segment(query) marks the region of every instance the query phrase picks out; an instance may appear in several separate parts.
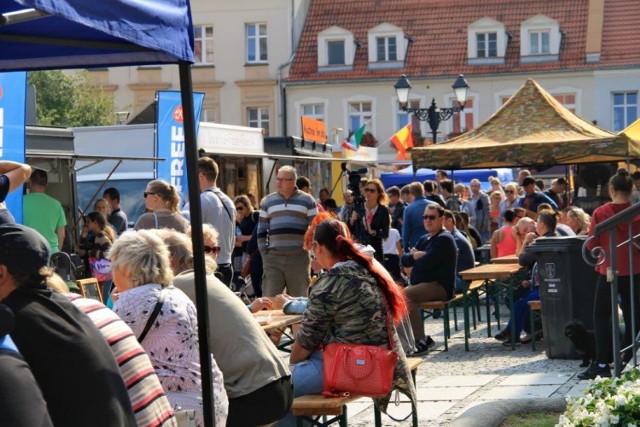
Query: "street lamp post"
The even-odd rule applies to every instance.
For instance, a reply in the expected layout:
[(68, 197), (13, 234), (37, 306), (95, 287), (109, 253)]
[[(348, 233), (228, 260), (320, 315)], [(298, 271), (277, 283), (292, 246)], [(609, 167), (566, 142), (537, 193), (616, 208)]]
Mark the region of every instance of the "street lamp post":
[(409, 95), (412, 85), (406, 77), (406, 75), (402, 75), (398, 80), (394, 86), (399, 103), (402, 110), (407, 113), (412, 114), (421, 121), (427, 121), (431, 130), (433, 143), (436, 144), (438, 129), (441, 122), (450, 119), (454, 113), (463, 111), (467, 98), (469, 86), (463, 75), (460, 74), (452, 86), (458, 105), (457, 107), (438, 108), (433, 98), (431, 105), (427, 108), (407, 108), (409, 99)]

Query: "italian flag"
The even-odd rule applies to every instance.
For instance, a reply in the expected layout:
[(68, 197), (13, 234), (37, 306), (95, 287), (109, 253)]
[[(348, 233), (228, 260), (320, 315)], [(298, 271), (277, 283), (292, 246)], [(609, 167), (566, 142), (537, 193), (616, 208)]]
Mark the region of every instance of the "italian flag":
[(412, 131), (412, 124), (410, 123), (404, 127), (394, 134), (391, 138), (392, 142), (398, 151), (398, 159), (402, 160), (406, 159), (406, 152), (408, 148), (413, 148)]
[(357, 151), (360, 145), (363, 136), (365, 132), (366, 124), (365, 122), (359, 129), (352, 134), (348, 141), (346, 140), (342, 141), (342, 147), (349, 150)]

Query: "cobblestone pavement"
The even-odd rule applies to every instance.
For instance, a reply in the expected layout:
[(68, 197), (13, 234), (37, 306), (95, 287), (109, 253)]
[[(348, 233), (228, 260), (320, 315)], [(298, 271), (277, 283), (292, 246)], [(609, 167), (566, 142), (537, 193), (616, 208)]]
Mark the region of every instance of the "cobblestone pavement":
[[(449, 351), (445, 352), (443, 342), (443, 323), (441, 319), (430, 319), (425, 323), (426, 331), (436, 342), (436, 347), (424, 358), (425, 362), (418, 370), (417, 381), (419, 426), (446, 426), (465, 410), (474, 405), (494, 400), (525, 398), (545, 398), (580, 394), (587, 383), (578, 381), (575, 374), (581, 371), (579, 360), (550, 359), (546, 356), (544, 340), (539, 343), (536, 351), (532, 351), (531, 345), (520, 345), (514, 350), (504, 347), (492, 337), (487, 337), (486, 323), (478, 325), (478, 329), (471, 332), (470, 351), (464, 352), (464, 338), (462, 330), (461, 310), (458, 315), (460, 331), (456, 332), (452, 327), (452, 336), (449, 342)], [(370, 426), (374, 424), (373, 406), (370, 399), (361, 399), (348, 405), (349, 426)], [(404, 418), (410, 411), (410, 406), (405, 397), (398, 407), (390, 403), (390, 414), (397, 418)], [(396, 422), (383, 415), (383, 426), (411, 426), (411, 420)], [(492, 335), (499, 331), (493, 321)], [(503, 317), (503, 328), (508, 318), (508, 311)], [(478, 425), (482, 426), (480, 419)]]

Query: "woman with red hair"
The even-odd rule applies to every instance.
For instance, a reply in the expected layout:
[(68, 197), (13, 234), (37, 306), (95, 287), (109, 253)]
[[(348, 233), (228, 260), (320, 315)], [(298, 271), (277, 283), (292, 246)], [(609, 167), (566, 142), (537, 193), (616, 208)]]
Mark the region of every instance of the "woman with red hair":
[[(398, 362), (395, 371), (393, 386), (386, 397), (375, 400), (380, 409), (385, 412), (392, 390), (397, 389), (415, 401), (415, 389), (411, 380), (405, 354), (400, 344), (395, 325), (406, 316), (407, 306), (402, 290), (392, 281), (381, 265), (359, 250), (348, 235), (345, 224), (335, 219), (326, 219), (318, 224), (314, 231), (311, 251), (324, 271), (310, 290), (309, 300), (300, 329), (292, 346), (290, 361), (294, 366), (292, 372), (295, 397), (323, 392), (323, 358), (321, 349), (326, 345), (333, 342), (385, 346), (389, 345), (389, 328), (392, 333), (393, 349), (398, 355)], [(288, 425), (294, 418), (290, 417), (281, 421), (282, 425)]]

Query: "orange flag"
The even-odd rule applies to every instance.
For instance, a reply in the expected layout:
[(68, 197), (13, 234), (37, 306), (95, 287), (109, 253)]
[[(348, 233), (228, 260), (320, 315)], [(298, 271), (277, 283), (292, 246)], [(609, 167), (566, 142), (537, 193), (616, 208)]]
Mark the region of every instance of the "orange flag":
[(394, 134), (391, 138), (392, 142), (398, 151), (398, 159), (402, 160), (406, 159), (406, 152), (408, 148), (413, 148), (412, 131), (412, 124), (410, 123), (404, 127)]

